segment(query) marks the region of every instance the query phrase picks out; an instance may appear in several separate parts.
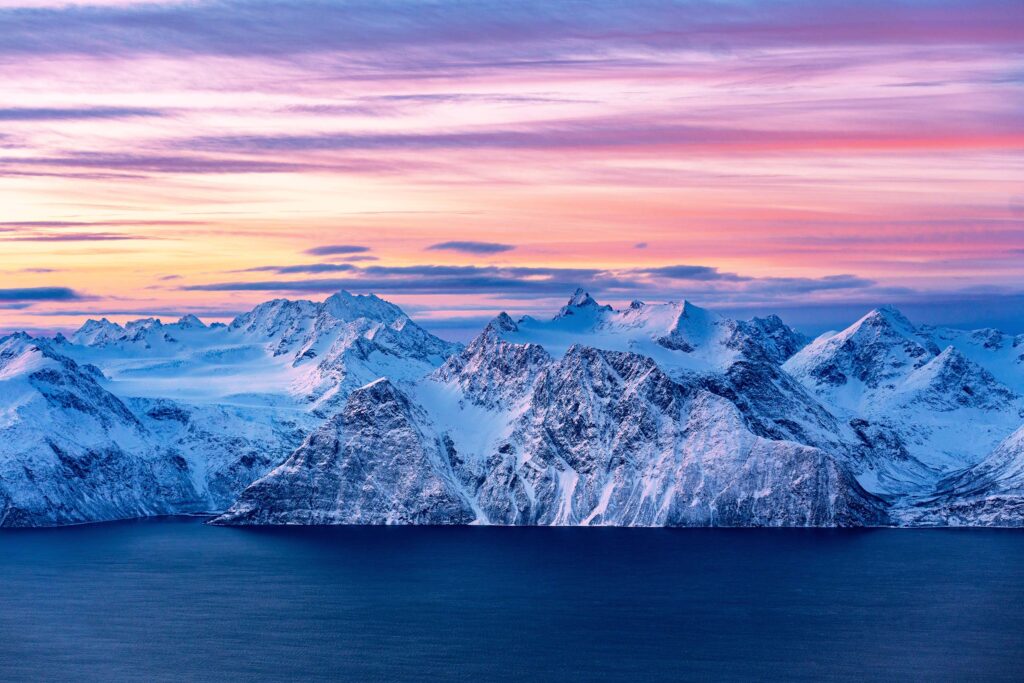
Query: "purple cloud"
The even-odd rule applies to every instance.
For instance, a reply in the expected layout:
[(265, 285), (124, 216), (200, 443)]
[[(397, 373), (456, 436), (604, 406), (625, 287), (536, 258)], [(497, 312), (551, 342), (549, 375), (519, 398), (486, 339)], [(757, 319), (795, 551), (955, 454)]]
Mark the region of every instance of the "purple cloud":
[(98, 107), (64, 108), (14, 107), (0, 108), (0, 121), (44, 121), (67, 120), (112, 119), (140, 117), (154, 117), (166, 115), (162, 111), (154, 109), (126, 107)]
[(426, 250), (446, 250), (472, 254), (490, 254), (506, 252), (516, 249), (515, 245), (487, 242), (465, 241), (450, 241), (430, 245)]
[(324, 246), (314, 247), (306, 250), (305, 253), (312, 255), (326, 256), (327, 255), (352, 254), (364, 253), (370, 251), (369, 247), (358, 245), (322, 245)]
[(66, 242), (99, 241), (118, 241), (140, 239), (155, 239), (150, 237), (120, 233), (95, 232), (95, 233), (36, 234), (20, 234), (4, 237), (2, 241), (21, 242)]
[(655, 277), (683, 280), (695, 280), (699, 281), (714, 280), (741, 281), (748, 281), (752, 278), (746, 278), (733, 273), (721, 272), (715, 267), (692, 265), (674, 265), (662, 267), (643, 269), (638, 272)]
[(291, 274), (308, 273), (312, 274), (334, 272), (343, 272), (356, 270), (356, 266), (346, 263), (337, 264), (329, 263), (318, 263), (314, 264), (304, 264), (285, 266), (263, 266), (244, 269), (236, 272), (273, 272), (279, 274)]
[(29, 288), (0, 289), (0, 301), (24, 302), (29, 301), (35, 302), (42, 301), (65, 301), (82, 299), (83, 297), (74, 290), (66, 287), (37, 287)]
[(284, 57), (338, 52), (358, 56), (383, 52), (390, 56), (385, 68), (403, 60), (408, 70), (435, 68), (447, 61), (454, 67), (470, 67), (485, 63), (514, 68), (519, 62), (552, 63), (593, 55), (595, 48), (624, 50), (680, 48), (725, 51), (781, 46), (788, 48), (827, 45), (898, 44), (923, 45), (978, 43), (993, 45), (1019, 44), (1024, 14), (1016, 0), (963, 0), (940, 3), (895, 3), (876, 0), (853, 4), (836, 0), (799, 0), (768, 7), (761, 3), (721, 3), (706, 1), (635, 0), (629, 3), (600, 0), (583, 5), (540, 2), (436, 2), (426, 7), (416, 2), (317, 3), (313, 12), (306, 3), (284, 0), (267, 3), (228, 0), (216, 2), (75, 6), (0, 11), (0, 53), (11, 55), (196, 55)]
[[(667, 298), (677, 285), (676, 280), (689, 281), (685, 296), (699, 295), (710, 301), (759, 301), (841, 290), (862, 290), (888, 295), (905, 294), (911, 290), (878, 287), (873, 280), (845, 274), (814, 278), (756, 278), (720, 272), (713, 268), (700, 266), (673, 266), (660, 269), (617, 271), (585, 268), (548, 268), (540, 267), (418, 265), (351, 267), (349, 277), (311, 280), (234, 281), (183, 286), (186, 291), (252, 291), (327, 292), (343, 289), (397, 294), (499, 294), (510, 297), (557, 296), (583, 286), (592, 291), (612, 295), (645, 293)], [(258, 269), (279, 272), (285, 267), (269, 266)]]

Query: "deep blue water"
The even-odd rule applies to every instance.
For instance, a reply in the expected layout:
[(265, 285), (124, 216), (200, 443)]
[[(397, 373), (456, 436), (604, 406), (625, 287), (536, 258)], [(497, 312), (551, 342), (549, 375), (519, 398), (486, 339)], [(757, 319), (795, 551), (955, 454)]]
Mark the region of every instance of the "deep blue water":
[(868, 531), (436, 528), (366, 528), (251, 530), (209, 527), (191, 518), (0, 533), (0, 678), (4, 680), (451, 680), (689, 680), (696, 679), (873, 680), (1021, 680), (1024, 670), (1024, 533), (1009, 531), (872, 530)]

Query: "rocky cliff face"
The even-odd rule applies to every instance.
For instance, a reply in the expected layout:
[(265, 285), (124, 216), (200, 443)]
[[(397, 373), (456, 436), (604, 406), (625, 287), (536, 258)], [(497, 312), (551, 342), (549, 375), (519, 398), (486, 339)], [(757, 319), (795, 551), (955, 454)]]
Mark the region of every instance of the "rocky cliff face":
[(0, 430), (0, 525), (48, 525), (183, 512), (225, 510), (247, 486), (287, 458), (351, 390), (386, 373), (408, 383), (437, 367), (458, 346), (442, 341), (411, 322), (398, 307), (372, 296), (355, 296), (341, 292), (320, 303), (281, 300), (263, 304), (230, 325), (207, 326), (192, 315), (168, 325), (150, 317), (121, 326), (106, 320), (89, 321), (69, 339), (39, 340), (20, 334), (3, 340), (0, 382)]
[[(888, 495), (925, 494), (934, 489), (939, 480), (976, 463), (1024, 420), (1024, 399), (1007, 385), (1016, 383), (1015, 369), (1004, 367), (1003, 382), (952, 344), (940, 349), (935, 339), (947, 341), (958, 338), (930, 328), (918, 328), (892, 307), (874, 310), (842, 332), (821, 337), (799, 351), (783, 365), (783, 370), (804, 385), (841, 423), (853, 429), (862, 446), (855, 449), (852, 466), (865, 487)], [(976, 350), (965, 345), (970, 354), (980, 357)]]
[(935, 494), (898, 511), (900, 522), (910, 525), (937, 526), (985, 526), (1018, 527), (1024, 526), (1024, 426), (1002, 441), (982, 462), (940, 482)]
[[(500, 332), (515, 332), (512, 321), (500, 317), (460, 355), (452, 359), (408, 398), (389, 383), (378, 383), (355, 392), (344, 410), (282, 466), (249, 488), (218, 523), (462, 523), (555, 525), (704, 526), (842, 526), (886, 523), (884, 504), (863, 490), (840, 462), (817, 448), (759, 437), (749, 431), (735, 405), (698, 385), (677, 383), (647, 356), (574, 345), (556, 360), (534, 344), (515, 344), (500, 339)], [(397, 490), (411, 508), (394, 508)], [(373, 400), (380, 404), (381, 416), (368, 407)]]
[(341, 292), (322, 302), (276, 300), (259, 306), (228, 325), (206, 325), (191, 315), (169, 325), (151, 318), (120, 325), (104, 320), (88, 322), (69, 339), (36, 340), (21, 334), (0, 339), (0, 525), (47, 525), (181, 512), (227, 510), (217, 521), (227, 524), (457, 524), (814, 526), (1020, 524), (1024, 483), (1019, 430), (1024, 420), (1020, 340), (989, 329), (971, 332), (915, 326), (891, 307), (873, 311), (847, 329), (809, 342), (774, 316), (737, 322), (688, 303), (634, 303), (619, 311), (577, 291), (552, 320), (498, 316), (465, 348), (429, 335), (388, 301)]
[(388, 379), (380, 379), (353, 393), (343, 410), (317, 430), (280, 466), (248, 488), (236, 504), (216, 521), (220, 523), (247, 524), (467, 524), (476, 518), (439, 454), (438, 444), (427, 436), (414, 406)]
[(123, 402), (97, 384), (94, 372), (57, 353), (48, 342), (19, 334), (0, 339), (0, 397), (3, 407), (0, 417), (0, 526), (46, 526), (143, 516), (195, 509), (198, 504), (185, 463), (153, 449), (148, 431)]

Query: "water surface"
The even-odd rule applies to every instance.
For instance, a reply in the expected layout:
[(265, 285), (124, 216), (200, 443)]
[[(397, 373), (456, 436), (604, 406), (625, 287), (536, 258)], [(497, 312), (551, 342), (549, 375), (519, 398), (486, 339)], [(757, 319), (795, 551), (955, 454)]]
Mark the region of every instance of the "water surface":
[(0, 532), (0, 680), (373, 680), (644, 680), (759, 679), (814, 680), (1020, 680), (1024, 650), (1024, 532), (990, 530), (872, 530), (868, 531), (447, 528), (238, 529), (209, 527), (194, 519), (168, 519), (46, 530)]

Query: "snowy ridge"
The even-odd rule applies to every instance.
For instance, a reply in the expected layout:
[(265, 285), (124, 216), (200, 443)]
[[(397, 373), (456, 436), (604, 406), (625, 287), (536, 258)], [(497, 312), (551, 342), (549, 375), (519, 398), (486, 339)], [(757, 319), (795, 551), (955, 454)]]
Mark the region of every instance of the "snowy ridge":
[(321, 302), (274, 299), (226, 324), (207, 325), (189, 314), (170, 324), (150, 317), (120, 325), (105, 319), (88, 321), (68, 338), (34, 339), (22, 333), (0, 339), (0, 526), (51, 525), (179, 512), (222, 511), (222, 524), (443, 524), (685, 526), (1021, 525), (1024, 518), (1024, 417), (1022, 339), (991, 330), (967, 331), (917, 326), (891, 307), (873, 310), (846, 329), (809, 341), (774, 316), (739, 322), (684, 302), (634, 303), (618, 311), (580, 290), (551, 319), (499, 315), (466, 347), (433, 337), (394, 305), (375, 296), (340, 292)]
[[(279, 468), (251, 486), (217, 524), (363, 523), (498, 524), (673, 526), (817, 526), (882, 524), (886, 519), (881, 502), (864, 492), (842, 466), (820, 450), (792, 443), (767, 441), (747, 432), (737, 411), (726, 401), (701, 389), (676, 384), (649, 359), (632, 353), (601, 351), (576, 345), (537, 374), (527, 401), (489, 401), (490, 419), (480, 420), (478, 405), (447, 410), (417, 405), (390, 383), (377, 382), (355, 392), (345, 408)], [(465, 437), (466, 418), (483, 427), (489, 438)], [(495, 362), (495, 371), (515, 366), (506, 359)], [(446, 389), (426, 386), (421, 398)], [(458, 378), (453, 376), (448, 388), (458, 391)], [(518, 356), (512, 344), (503, 351)]]
[(252, 405), (286, 397), (306, 404), (326, 417), (350, 391), (384, 374), (400, 381), (412, 381), (436, 368), (460, 346), (438, 339), (414, 323), (396, 306), (373, 295), (355, 295), (340, 291), (322, 302), (279, 300), (268, 301), (237, 317), (229, 326), (207, 326), (194, 316), (185, 316), (175, 324), (165, 325), (153, 318), (129, 322), (123, 328), (106, 320), (90, 320), (70, 338), (66, 354), (101, 367), (126, 395), (171, 398), (197, 403)]
[(435, 369), (459, 346), (437, 339), (409, 320), (399, 308), (374, 296), (355, 296), (341, 291), (321, 303), (277, 300), (263, 304), (228, 325), (206, 325), (190, 314), (169, 325), (151, 317), (119, 325), (106, 319), (88, 321), (68, 339), (34, 340), (23, 334), (3, 339), (0, 384), (0, 525), (47, 525), (193, 511), (214, 511), (226, 509), (243, 489), (287, 457), (353, 389), (384, 374), (408, 383)]
[(152, 515), (201, 508), (181, 463), (154, 450), (145, 427), (123, 402), (100, 386), (92, 373), (55, 351), (48, 342), (18, 334), (0, 339), (0, 526), (25, 526), (54, 525)]
[(909, 525), (940, 526), (989, 526), (1024, 527), (1024, 426), (1002, 441), (982, 462), (941, 482), (936, 495), (900, 511), (901, 521)]
[[(854, 469), (868, 489), (884, 494), (927, 493), (944, 477), (975, 464), (1024, 421), (1024, 399), (1008, 385), (1018, 385), (1024, 368), (988, 363), (1000, 369), (1003, 382), (948, 341), (958, 341), (973, 357), (985, 357), (971, 342), (973, 334), (958, 335), (942, 329), (918, 328), (892, 307), (873, 310), (842, 332), (820, 337), (792, 356), (783, 366), (841, 420), (854, 428), (863, 443), (880, 445), (866, 452)], [(947, 344), (940, 348), (937, 339)]]

